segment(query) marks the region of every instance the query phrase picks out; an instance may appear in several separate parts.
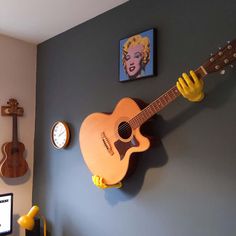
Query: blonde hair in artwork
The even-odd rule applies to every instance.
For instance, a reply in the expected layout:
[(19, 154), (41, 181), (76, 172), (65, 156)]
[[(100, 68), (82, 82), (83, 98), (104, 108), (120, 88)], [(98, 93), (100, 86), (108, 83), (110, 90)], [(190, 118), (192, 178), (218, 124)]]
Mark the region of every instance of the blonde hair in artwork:
[(143, 51), (142, 63), (145, 68), (146, 64), (150, 61), (150, 41), (148, 37), (142, 37), (142, 36), (138, 34), (139, 35), (135, 35), (129, 38), (128, 39), (123, 46), (122, 61), (124, 67), (125, 65), (125, 56), (127, 55), (129, 47), (135, 46), (141, 44), (143, 47), (144, 48)]

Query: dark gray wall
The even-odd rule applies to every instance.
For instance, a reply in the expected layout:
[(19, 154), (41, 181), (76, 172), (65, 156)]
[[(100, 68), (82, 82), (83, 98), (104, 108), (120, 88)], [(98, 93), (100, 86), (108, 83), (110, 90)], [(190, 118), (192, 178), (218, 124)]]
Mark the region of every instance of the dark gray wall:
[[(172, 86), (181, 72), (197, 68), (209, 55), (228, 40), (236, 37), (236, 0), (203, 1), (185, 0), (178, 1), (148, 0), (146, 1), (131, 1), (49, 40), (38, 46), (36, 131), (35, 140), (35, 160), (33, 201), (39, 205), (49, 224), (50, 235), (87, 236), (121, 235), (134, 236), (153, 235), (170, 236), (220, 236), (224, 235), (232, 236), (236, 235), (236, 170), (236, 145), (235, 141), (236, 125), (236, 69), (230, 70), (225, 77), (217, 74), (208, 77), (205, 83), (206, 99), (197, 105), (180, 98), (153, 119), (148, 129), (148, 133), (161, 137), (161, 142), (156, 137), (154, 148), (138, 156), (139, 164), (135, 174), (125, 182), (123, 189), (99, 190), (91, 183), (91, 175), (83, 161), (78, 142), (78, 134), (81, 123), (88, 114), (99, 111), (111, 111), (119, 100), (126, 96), (139, 98), (149, 103)], [(158, 28), (158, 77), (124, 83), (118, 83), (118, 49), (119, 39), (152, 27)], [(65, 120), (71, 125), (72, 137), (70, 146), (65, 150), (55, 150), (50, 142), (50, 130), (55, 120)]]

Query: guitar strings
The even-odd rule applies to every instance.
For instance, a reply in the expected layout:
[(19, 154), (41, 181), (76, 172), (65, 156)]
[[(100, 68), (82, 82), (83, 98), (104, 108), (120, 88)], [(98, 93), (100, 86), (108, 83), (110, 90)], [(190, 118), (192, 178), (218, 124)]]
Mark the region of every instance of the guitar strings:
[[(142, 110), (135, 116), (127, 121), (124, 121), (124, 124), (123, 124), (117, 127), (119, 128), (116, 130), (114, 135), (108, 137), (108, 138), (112, 138), (121, 136), (122, 137), (120, 134), (125, 134), (126, 131), (127, 133), (127, 129), (131, 129), (131, 135), (135, 129), (133, 129), (130, 123), (131, 123), (131, 120), (136, 119), (134, 118), (140, 115), (140, 114), (146, 110), (148, 110), (148, 108), (150, 104)], [(159, 107), (159, 109), (156, 113), (160, 111), (161, 110)], [(139, 117), (138, 120), (140, 120)], [(160, 97), (157, 99), (158, 100)], [(147, 120), (149, 119), (148, 117)]]
[[(154, 115), (160, 111), (171, 102), (175, 100), (179, 95), (179, 93), (176, 86), (174, 86), (172, 87), (147, 106), (143, 109), (136, 115), (132, 118), (127, 121), (125, 121), (123, 122), (125, 123), (118, 127), (117, 131), (115, 131), (115, 135), (110, 136), (107, 138), (112, 138), (117, 136), (117, 134), (119, 138), (119, 132), (126, 132), (128, 127), (130, 130), (130, 127), (133, 133), (134, 128), (133, 130), (131, 123), (130, 125), (131, 120), (132, 120), (138, 117), (141, 113), (145, 114), (145, 111), (147, 111), (150, 109), (151, 105), (151, 104), (155, 107), (156, 105), (153, 104), (157, 103), (157, 110), (156, 110), (154, 114), (153, 114), (149, 117), (145, 117), (145, 115), (144, 116), (145, 120), (143, 123)], [(165, 102), (164, 104), (161, 99), (162, 98), (163, 98)], [(170, 91), (172, 95), (172, 97), (171, 98)], [(168, 94), (168, 98), (166, 98), (167, 96)], [(140, 124), (139, 128), (141, 126)], [(139, 121), (139, 118), (138, 119)]]

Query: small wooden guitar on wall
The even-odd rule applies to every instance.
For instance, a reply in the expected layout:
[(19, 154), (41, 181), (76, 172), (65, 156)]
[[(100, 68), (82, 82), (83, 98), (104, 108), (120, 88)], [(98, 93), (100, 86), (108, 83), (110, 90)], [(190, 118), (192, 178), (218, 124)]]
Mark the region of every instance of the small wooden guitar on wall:
[(3, 144), (2, 147), (3, 158), (0, 162), (0, 169), (1, 175), (5, 177), (12, 178), (19, 177), (25, 175), (28, 169), (28, 165), (26, 161), (23, 156), (24, 154), (25, 148), (24, 144), (18, 141), (17, 128), (17, 116), (22, 116), (24, 111), (22, 107), (18, 107), (18, 103), (16, 99), (9, 99), (8, 103), (7, 101), (8, 106), (2, 106), (1, 111), (2, 116), (12, 116), (13, 124), (13, 128), (12, 141)]
[[(140, 131), (141, 125), (177, 98), (180, 94), (176, 86), (174, 86), (142, 110), (132, 98), (125, 98), (121, 99), (111, 114), (99, 113), (94, 113), (85, 118), (81, 126), (79, 135), (81, 151), (85, 162), (93, 175), (97, 175), (103, 178), (104, 182), (110, 186), (119, 182), (127, 175), (131, 154), (137, 152), (142, 152), (146, 150), (150, 147), (150, 143), (149, 139), (143, 136)], [(199, 78), (203, 78), (211, 73), (224, 70), (222, 69), (236, 60), (236, 40), (233, 40), (208, 59), (209, 60), (197, 69), (194, 71)]]

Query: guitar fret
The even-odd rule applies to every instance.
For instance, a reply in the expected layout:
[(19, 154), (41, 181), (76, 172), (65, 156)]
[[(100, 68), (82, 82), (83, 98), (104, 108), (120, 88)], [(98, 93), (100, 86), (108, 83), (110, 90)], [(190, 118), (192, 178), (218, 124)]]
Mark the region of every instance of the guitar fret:
[(163, 94), (160, 98), (161, 103), (163, 107), (166, 105), (166, 102), (164, 98), (163, 99)]
[(156, 109), (155, 104), (151, 104), (150, 106), (154, 114), (157, 112), (157, 107)]
[(147, 106), (144, 110), (144, 116), (147, 120), (149, 117), (149, 112)]
[(136, 122), (134, 121), (136, 121), (136, 117), (135, 117), (129, 121), (130, 126), (133, 127), (134, 127)]
[(162, 106), (158, 98), (154, 103), (158, 111), (160, 111), (162, 108)]
[(165, 99), (167, 103), (169, 103), (169, 99), (167, 95), (167, 92), (164, 96)]
[(149, 113), (148, 109), (145, 109), (145, 110), (144, 114), (145, 118), (149, 118)]
[(138, 117), (138, 122), (141, 123), (142, 123), (142, 117), (140, 113)]
[(174, 95), (175, 94), (177, 96), (180, 94), (176, 86), (173, 88)]
[(140, 119), (138, 115), (137, 118), (138, 119), (136, 119), (139, 124)]
[(176, 98), (176, 97), (173, 91), (171, 90), (168, 92), (172, 100), (175, 98)]
[(146, 109), (143, 113), (143, 115), (144, 121), (148, 119), (149, 118), (147, 112), (146, 114)]
[(147, 106), (146, 108), (149, 118), (152, 114), (152, 112), (150, 106)]
[(149, 109), (150, 116), (154, 115), (156, 113), (152, 108), (150, 105), (148, 109)]
[(166, 92), (164, 95), (164, 98), (167, 104), (169, 103), (169, 97), (168, 99)]
[(168, 91), (167, 94), (169, 98), (170, 103), (172, 100), (173, 100), (171, 95), (171, 91)]
[(147, 117), (145, 111), (144, 111), (141, 116), (143, 122), (144, 121), (148, 118)]
[(129, 123), (134, 130), (137, 126), (138, 124), (136, 117), (134, 118), (136, 119), (132, 119)]
[(152, 103), (151, 105), (154, 115), (158, 110), (158, 108), (155, 103)]

